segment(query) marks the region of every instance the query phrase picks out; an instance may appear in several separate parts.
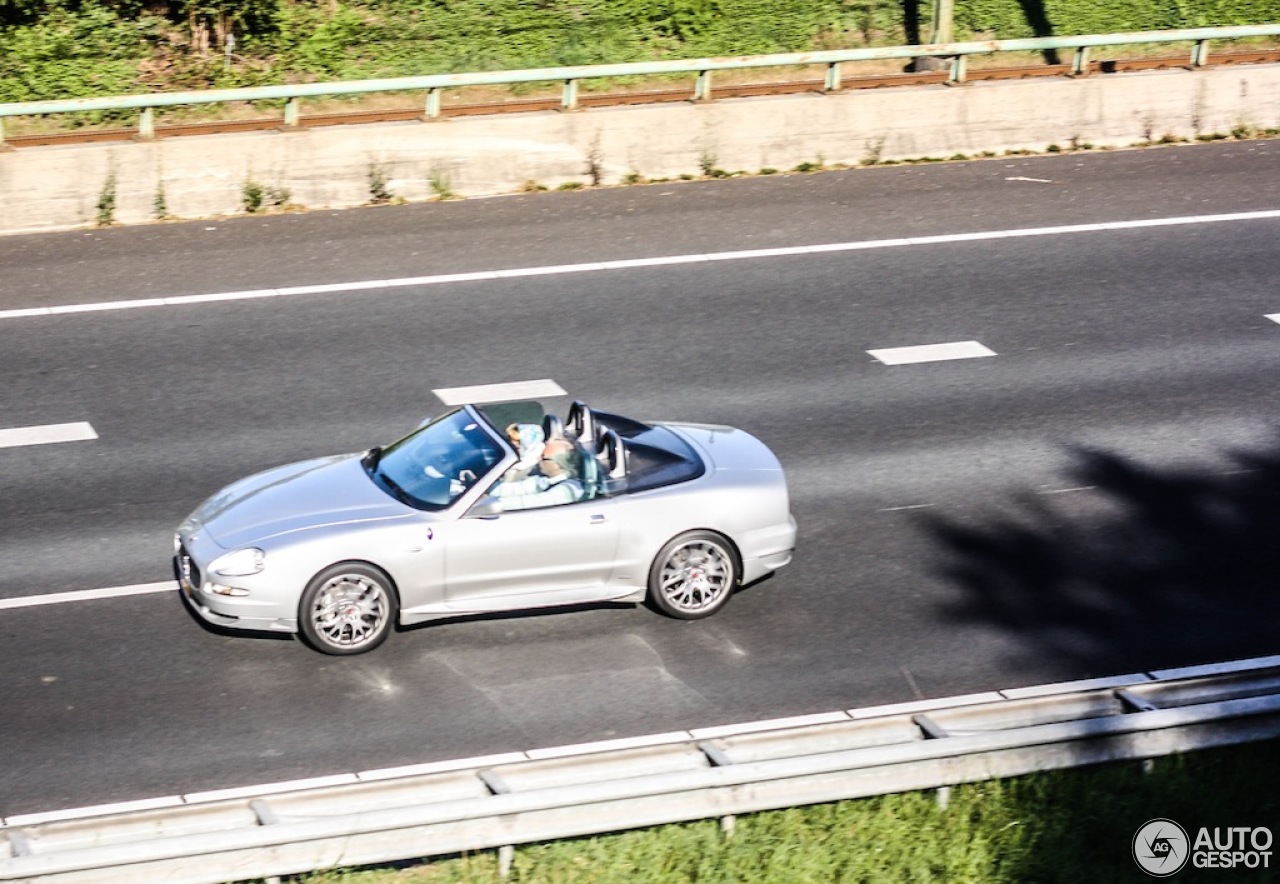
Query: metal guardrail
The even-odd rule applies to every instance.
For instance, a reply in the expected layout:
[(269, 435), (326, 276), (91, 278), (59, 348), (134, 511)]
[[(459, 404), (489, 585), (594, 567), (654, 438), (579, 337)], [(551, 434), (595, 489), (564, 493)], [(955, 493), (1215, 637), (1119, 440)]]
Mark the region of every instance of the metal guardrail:
[(956, 784), (1123, 759), (1146, 759), (1193, 749), (1280, 737), (1280, 660), (1279, 656), (1216, 665), (1161, 671), (823, 714), (333, 777), (308, 784), (282, 784), (137, 802), (127, 811), (121, 805), (8, 818), (0, 830), (0, 881), (223, 882), (496, 848), (508, 868), (515, 845), (705, 818), (731, 819), (736, 814), (904, 791), (945, 788)]
[(722, 58), (713, 58), (433, 75), (398, 78), (58, 100), (0, 104), (0, 147), (4, 144), (4, 118), (97, 111), (140, 110), (139, 138), (155, 137), (155, 108), (176, 106), (271, 100), (284, 100), (284, 126), (299, 126), (302, 98), (387, 92), (426, 91), (424, 116), (430, 120), (442, 116), (442, 90), (471, 86), (511, 85), (535, 82), (562, 82), (561, 108), (567, 110), (577, 109), (579, 84), (583, 80), (616, 77), (696, 74), (692, 100), (712, 99), (712, 72), (754, 68), (826, 65), (825, 91), (840, 90), (843, 63), (928, 57), (950, 59), (949, 83), (964, 82), (968, 56), (981, 54), (1074, 50), (1073, 72), (1079, 76), (1088, 70), (1090, 50), (1097, 47), (1192, 42), (1189, 65), (1197, 68), (1207, 63), (1210, 42), (1280, 36), (1280, 23), (1262, 25), (915, 45)]

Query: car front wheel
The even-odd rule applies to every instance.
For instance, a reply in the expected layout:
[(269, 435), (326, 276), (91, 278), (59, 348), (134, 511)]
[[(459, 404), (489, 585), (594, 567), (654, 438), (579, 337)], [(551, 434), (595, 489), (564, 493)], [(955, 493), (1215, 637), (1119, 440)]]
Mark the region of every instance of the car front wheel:
[(382, 571), (367, 564), (353, 562), (335, 565), (321, 572), (310, 582), (301, 599), (299, 614), (300, 629), (306, 642), (318, 651), (333, 655), (352, 655), (370, 651), (385, 641), (395, 620), (397, 605), (395, 593), (390, 580)]
[(649, 598), (662, 612), (675, 618), (691, 620), (710, 616), (726, 604), (735, 587), (737, 579), (736, 560), (727, 540), (712, 532), (698, 531), (680, 535), (666, 544), (654, 560), (649, 574)]

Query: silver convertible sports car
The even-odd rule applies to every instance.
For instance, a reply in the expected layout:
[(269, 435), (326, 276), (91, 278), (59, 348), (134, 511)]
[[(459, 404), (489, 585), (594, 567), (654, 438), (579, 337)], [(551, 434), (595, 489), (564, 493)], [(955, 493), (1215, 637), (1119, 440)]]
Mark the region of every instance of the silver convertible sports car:
[(716, 613), (739, 585), (758, 580), (790, 562), (796, 535), (784, 474), (771, 450), (747, 432), (723, 426), (646, 423), (572, 404), (563, 420), (532, 400), (459, 405), (384, 448), (286, 465), (242, 480), (216, 493), (182, 523), (175, 537), (175, 566), (181, 593), (194, 611), (211, 624), (237, 630), (298, 632), (315, 650), (340, 655), (367, 652), (382, 643), (394, 627), (440, 618), (591, 603), (644, 601), (675, 618), (696, 619)]

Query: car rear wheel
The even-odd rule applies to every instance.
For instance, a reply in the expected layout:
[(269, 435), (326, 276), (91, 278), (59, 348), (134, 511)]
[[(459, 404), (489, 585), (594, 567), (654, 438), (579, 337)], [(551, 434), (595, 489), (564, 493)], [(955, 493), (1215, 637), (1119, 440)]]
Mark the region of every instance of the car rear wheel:
[(299, 614), (300, 629), (307, 643), (317, 650), (331, 655), (352, 655), (370, 651), (385, 641), (395, 620), (397, 603), (391, 580), (380, 570), (367, 564), (351, 562), (335, 565), (321, 572), (310, 582), (301, 599)]
[(727, 541), (713, 532), (698, 531), (680, 535), (666, 544), (656, 557), (651, 567), (649, 579), (649, 598), (664, 614), (680, 619), (692, 620), (710, 616), (726, 604), (736, 585), (737, 579), (736, 559)]

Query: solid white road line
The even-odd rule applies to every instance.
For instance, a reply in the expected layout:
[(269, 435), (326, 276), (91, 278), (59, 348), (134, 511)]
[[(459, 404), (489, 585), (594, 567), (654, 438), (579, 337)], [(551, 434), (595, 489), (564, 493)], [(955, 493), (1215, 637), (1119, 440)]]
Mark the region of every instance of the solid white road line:
[(45, 823), (110, 815), (148, 810), (163, 809), (182, 806), (184, 802), (180, 796), (166, 796), (160, 797), (56, 811), (26, 814), (5, 818), (4, 825), (13, 827), (37, 825)]
[(268, 794), (275, 794), (343, 785), (355, 784), (359, 781), (354, 773), (345, 773), (283, 782), (232, 788), (183, 795), (186, 803), (191, 804), (252, 797)]
[(941, 361), (996, 356), (995, 352), (976, 341), (946, 343), (871, 350), (865, 352), (886, 365), (894, 365)]
[(0, 448), (27, 446), (65, 442), (93, 440), (99, 437), (88, 422), (69, 423), (4, 429), (0, 429)]
[(145, 594), (177, 591), (177, 581), (164, 582), (47, 594), (4, 599), (0, 599), (0, 610), (39, 606), (71, 602)]
[(792, 256), (1025, 237), (1049, 236), (1143, 228), (1228, 222), (1280, 219), (1280, 209), (1250, 212), (1031, 228), (789, 247), (646, 258), (386, 279), (357, 281), (242, 291), (20, 309), (0, 311), (0, 319), (8, 319), (165, 306), (171, 306), (301, 295), (373, 290), (562, 274), (689, 264), (705, 262)]

